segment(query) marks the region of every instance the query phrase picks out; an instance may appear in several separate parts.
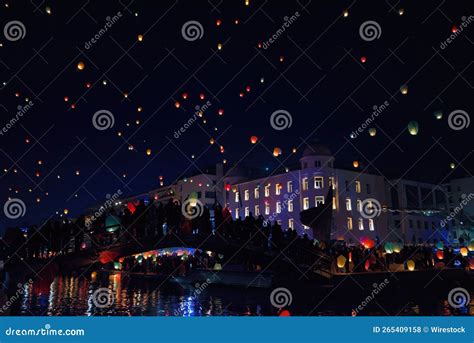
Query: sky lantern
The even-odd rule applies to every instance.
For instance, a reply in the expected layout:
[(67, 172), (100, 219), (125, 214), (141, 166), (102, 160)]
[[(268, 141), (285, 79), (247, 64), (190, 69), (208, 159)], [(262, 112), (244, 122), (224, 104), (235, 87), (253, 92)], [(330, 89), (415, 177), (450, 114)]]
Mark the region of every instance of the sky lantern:
[(474, 270), (474, 258), (471, 258), (469, 261), (469, 266), (470, 270)]
[(360, 241), (363, 246), (367, 249), (372, 249), (375, 245), (375, 241), (367, 237), (362, 237)]
[(210, 138), (210, 141), (209, 141), (211, 145), (215, 143), (215, 139), (214, 138)]
[(343, 15), (343, 17), (348, 17), (349, 15), (349, 11), (348, 10), (344, 10)]
[(175, 103), (175, 107), (178, 108), (180, 108), (180, 104), (177, 100)]
[(228, 191), (232, 190), (231, 189), (231, 185), (230, 184), (226, 184), (225, 186), (225, 190)]
[(250, 86), (246, 86), (246, 92), (250, 92), (251, 91), (251, 87)]
[(393, 251), (396, 253), (400, 253), (400, 252), (402, 249), (402, 244), (397, 242), (398, 243), (394, 243), (393, 246)]
[(408, 260), (407, 263), (407, 267), (409, 271), (414, 271), (415, 269), (415, 262), (412, 260)]
[(365, 56), (362, 56), (360, 59), (362, 63), (365, 63), (367, 59)]
[(450, 163), (450, 167), (451, 169), (455, 169), (455, 163)]
[(366, 271), (369, 271), (370, 267), (370, 262), (368, 258), (365, 262), (365, 263), (364, 267)]
[(222, 24), (222, 20), (218, 19), (216, 21), (216, 26), (220, 26)]
[(408, 92), (408, 86), (406, 85), (402, 85), (400, 88), (400, 90), (401, 94), (406, 95)]
[(221, 44), (223, 43), (219, 43), (218, 42), (217, 47), (218, 50), (222, 50), (223, 45)]
[(258, 140), (257, 136), (252, 136), (250, 137), (250, 141), (252, 144), (256, 144)]
[(439, 242), (435, 244), (437, 245), (435, 245), (438, 250), (442, 250), (444, 249), (444, 245), (442, 241)]
[(359, 161), (355, 160), (353, 162), (353, 166), (354, 168), (358, 168), (359, 166)]
[(152, 151), (149, 147), (146, 151), (146, 153), (149, 157), (152, 153)]
[(436, 255), (437, 259), (442, 260), (443, 260), (444, 256), (444, 254), (443, 250), (437, 250)]
[(466, 247), (462, 247), (460, 250), (460, 252), (463, 257), (467, 257), (468, 255), (468, 249)]
[(67, 208), (63, 210), (63, 212), (66, 216), (69, 212), (69, 211)]
[(404, 13), (404, 10), (405, 9), (401, 8), (398, 10), (398, 13), (401, 17)]
[(280, 62), (284, 62), (284, 56), (280, 56), (279, 59)]
[(474, 251), (474, 240), (472, 240), (468, 245), (468, 247), (467, 247), (469, 251), (472, 251), (470, 252)]
[(137, 38), (139, 42), (142, 42), (143, 40), (143, 35), (139, 34)]
[(410, 121), (408, 124), (408, 132), (412, 135), (414, 136), (418, 134), (419, 129), (418, 122), (416, 121)]
[(220, 152), (223, 153), (224, 153), (225, 149), (224, 150), (224, 146), (221, 145), (220, 148)]
[(281, 148), (277, 147), (276, 146), (273, 150), (273, 156), (277, 157), (282, 154), (282, 152)]
[(64, 98), (63, 98), (65, 102), (68, 102), (69, 101), (69, 97), (68, 96), (64, 96)]
[(282, 310), (279, 314), (279, 316), (283, 317), (287, 316), (291, 316), (291, 315), (290, 311), (285, 309), (286, 310)]
[(186, 92), (182, 93), (182, 97), (183, 99), (187, 99), (188, 98), (188, 94), (189, 93)]
[(386, 242), (384, 245), (385, 250), (387, 254), (389, 254), (393, 253), (393, 244), (389, 242)]
[(53, 14), (52, 13), (52, 10), (50, 6), (46, 6), (45, 8), (45, 12), (49, 15)]
[(456, 33), (457, 31), (458, 30), (456, 25), (454, 25), (451, 30), (453, 32), (451, 33)]
[(80, 171), (78, 170), (76, 170), (75, 173), (76, 176), (79, 176), (80, 175)]
[(343, 268), (345, 265), (346, 261), (346, 257), (343, 255), (339, 255), (341, 256), (338, 256), (337, 260), (337, 264), (338, 268)]
[(224, 109), (219, 109), (218, 111), (218, 115), (222, 116), (224, 113)]
[(240, 96), (241, 98), (244, 97), (245, 94), (242, 92), (240, 92), (239, 94), (239, 98)]
[(368, 132), (371, 137), (372, 137), (376, 136), (376, 132), (377, 132), (376, 128), (372, 127), (373, 128), (369, 128)]
[(85, 66), (84, 62), (80, 61), (79, 63), (78, 61), (77, 68), (77, 69), (81, 71), (84, 70)]
[(205, 99), (205, 94), (204, 93), (200, 93), (199, 97), (202, 101), (203, 100)]
[(440, 110), (436, 110), (434, 113), (435, 118), (438, 120), (442, 119), (443, 115), (443, 112)]

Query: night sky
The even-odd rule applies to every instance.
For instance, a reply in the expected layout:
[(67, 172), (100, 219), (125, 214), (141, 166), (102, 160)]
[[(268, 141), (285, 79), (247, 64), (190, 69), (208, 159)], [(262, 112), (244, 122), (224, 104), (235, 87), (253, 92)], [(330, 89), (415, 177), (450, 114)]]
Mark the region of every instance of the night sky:
[[(0, 215), (0, 231), (11, 225), (36, 224), (68, 208), (72, 218), (119, 189), (126, 194), (138, 194), (159, 186), (159, 175), (168, 184), (226, 159), (229, 166), (254, 167), (269, 171), (296, 163), (307, 144), (316, 140), (329, 146), (336, 158), (336, 166), (353, 170), (352, 161), (357, 160), (369, 170), (391, 179), (401, 177), (438, 183), (457, 177), (470, 176), (473, 171), (472, 126), (457, 130), (450, 128), (447, 117), (452, 111), (461, 110), (472, 117), (474, 19), (442, 50), (441, 46), (473, 11), (472, 1), (417, 1), (251, 1), (247, 7), (245, 1), (15, 1), (2, 2), (0, 12), (2, 29), (11, 21), (20, 21), (25, 29), (23, 39), (8, 40), (3, 29), (0, 36), (1, 128), (16, 116), (18, 105), (33, 104), (14, 125), (0, 135), (1, 207), (9, 197), (22, 199), (26, 206), (26, 215), (14, 221)], [(367, 129), (353, 140), (350, 136), (371, 114), (374, 106), (388, 101), (389, 105), (375, 120), (376, 136), (370, 137)], [(292, 119), (292, 127), (279, 131), (270, 126), (270, 115), (277, 110), (289, 111)], [(103, 131), (93, 127), (93, 115), (100, 110), (110, 111), (114, 118), (114, 126)], [(203, 28), (201, 38), (191, 41), (184, 39), (181, 28), (189, 21), (197, 21)], [(363, 40), (358, 29), (367, 21), (375, 21), (380, 27), (379, 38)], [(177, 140), (174, 135), (194, 114), (196, 105), (204, 105), (208, 100), (210, 106)], [(268, 41), (291, 15), (297, 18), (265, 49), (258, 44)], [(86, 46), (114, 15), (117, 19), (96, 42)], [(410, 121), (418, 121), (419, 133), (411, 136), (406, 127)], [(272, 154), (274, 147), (280, 147), (283, 153), (276, 159)], [(432, 112), (442, 109), (443, 117), (438, 121)], [(408, 94), (401, 94), (400, 86), (408, 84)], [(259, 143), (252, 145), (249, 138), (255, 134)]]

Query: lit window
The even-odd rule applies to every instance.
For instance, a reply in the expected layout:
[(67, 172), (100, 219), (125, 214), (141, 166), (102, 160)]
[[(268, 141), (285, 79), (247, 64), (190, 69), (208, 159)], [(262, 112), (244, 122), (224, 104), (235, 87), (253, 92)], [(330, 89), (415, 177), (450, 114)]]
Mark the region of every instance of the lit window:
[(247, 201), (249, 200), (249, 190), (244, 190), (244, 200)]
[(309, 208), (309, 199), (310, 198), (306, 197), (304, 198), (303, 199), (303, 209), (305, 210)]
[(303, 225), (304, 230), (308, 230), (311, 228), (305, 225)]
[(355, 184), (356, 193), (361, 193), (361, 185), (360, 181), (356, 181)]
[(333, 187), (332, 188), (334, 191), (336, 187), (335, 188), (335, 184), (334, 177), (329, 177), (329, 187)]
[(350, 198), (346, 198), (346, 209), (347, 211), (351, 211), (352, 209), (351, 200)]
[(333, 197), (332, 200), (332, 209), (335, 210), (337, 209), (337, 206), (336, 197)]
[(362, 212), (362, 202), (359, 198), (357, 201), (357, 211)]
[(269, 215), (270, 213), (270, 207), (269, 203), (266, 203), (265, 206), (265, 215)]
[(281, 189), (282, 187), (280, 183), (277, 183), (275, 186), (275, 193), (276, 195), (280, 195), (281, 193)]
[(235, 211), (235, 218), (238, 219), (239, 217), (239, 208), (236, 208)]
[(249, 207), (245, 207), (245, 217), (249, 217), (250, 214)]
[(281, 203), (279, 200), (276, 204), (276, 213), (281, 213)]
[(259, 199), (259, 189), (257, 186), (254, 190), (254, 197), (255, 199)]
[(315, 189), (319, 189), (323, 188), (323, 177), (314, 177), (314, 187)]
[(347, 228), (350, 230), (354, 229), (353, 228), (352, 222), (352, 218), (350, 217), (348, 217), (347, 220)]
[(302, 183), (302, 189), (304, 190), (308, 190), (308, 178), (303, 178)]
[(290, 230), (291, 228), (293, 231), (294, 227), (294, 219), (290, 218), (288, 222), (288, 226)]
[(259, 216), (260, 214), (259, 205), (255, 205), (255, 216)]
[(364, 226), (363, 219), (361, 218), (358, 219), (358, 224), (359, 230), (364, 230)]
[(374, 225), (374, 221), (373, 219), (369, 219), (369, 229), (370, 231), (374, 231), (375, 229)]
[(287, 192), (293, 192), (293, 190), (292, 181), (288, 181), (287, 184)]
[(288, 212), (293, 212), (293, 200), (288, 200)]
[(239, 192), (235, 192), (235, 201), (236, 203), (239, 202)]
[(277, 220), (277, 223), (280, 227), (282, 225), (282, 221), (281, 220)]
[(270, 184), (269, 184), (265, 186), (265, 197), (269, 197), (270, 195)]
[(315, 199), (315, 206), (318, 207), (319, 205), (323, 205), (324, 204), (324, 200), (325, 200), (323, 196), (316, 196)]

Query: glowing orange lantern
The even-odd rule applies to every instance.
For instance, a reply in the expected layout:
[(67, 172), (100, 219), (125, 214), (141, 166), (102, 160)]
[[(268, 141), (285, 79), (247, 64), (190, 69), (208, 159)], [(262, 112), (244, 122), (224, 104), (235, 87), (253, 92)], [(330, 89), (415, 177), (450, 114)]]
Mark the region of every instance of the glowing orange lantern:
[(437, 259), (442, 260), (443, 260), (444, 256), (444, 254), (443, 250), (438, 250), (436, 253), (436, 255)]
[(337, 264), (338, 268), (343, 268), (345, 265), (346, 261), (346, 257), (342, 255), (340, 255), (337, 259)]
[(409, 271), (414, 271), (415, 269), (415, 262), (412, 260), (408, 260), (407, 263), (407, 267)]
[(277, 157), (282, 154), (282, 150), (278, 147), (275, 147), (273, 151), (273, 156)]
[(464, 257), (468, 256), (468, 249), (466, 247), (462, 247), (460, 250), (461, 255)]
[(359, 166), (359, 162), (356, 160), (353, 161), (353, 166), (354, 168), (358, 168)]
[(252, 136), (251, 135), (250, 140), (252, 144), (256, 144), (257, 140), (258, 140), (257, 136)]

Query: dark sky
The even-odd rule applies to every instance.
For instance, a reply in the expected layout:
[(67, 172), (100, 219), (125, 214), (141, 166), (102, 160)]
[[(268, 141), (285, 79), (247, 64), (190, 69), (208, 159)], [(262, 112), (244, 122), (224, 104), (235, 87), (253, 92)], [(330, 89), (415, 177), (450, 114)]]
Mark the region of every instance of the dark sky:
[[(226, 158), (230, 164), (272, 169), (295, 163), (308, 142), (317, 140), (331, 147), (339, 166), (350, 168), (354, 159), (389, 178), (400, 177), (437, 182), (470, 175), (473, 170), (472, 127), (454, 131), (448, 124), (448, 115), (455, 110), (462, 110), (472, 117), (473, 71), (472, 52), (474, 21), (467, 25), (444, 50), (439, 47), (473, 10), (472, 1), (443, 2), (383, 1), (251, 1), (248, 7), (244, 1), (43, 1), (15, 1), (2, 1), (0, 11), (2, 28), (13, 20), (21, 21), (26, 31), (22, 39), (9, 42), (2, 29), (0, 55), (1, 95), (0, 126), (4, 127), (16, 114), (16, 110), (28, 97), (34, 104), (0, 139), (0, 161), (2, 172), (0, 182), (1, 206), (9, 197), (22, 199), (26, 206), (26, 215), (14, 221), (0, 215), (0, 228), (20, 224), (34, 224), (67, 208), (72, 217), (120, 189), (127, 194), (136, 194), (158, 186), (162, 174), (166, 184)], [(373, 106), (386, 102), (390, 105), (376, 118), (377, 135), (371, 138), (366, 130), (354, 140), (348, 136), (370, 116)], [(270, 124), (270, 114), (279, 109), (288, 111), (293, 119), (291, 127), (278, 132)], [(114, 115), (114, 127), (101, 131), (92, 126), (93, 114), (100, 110), (108, 110)], [(177, 139), (172, 135), (194, 115), (195, 105), (203, 105), (207, 100), (211, 103), (204, 115)], [(191, 42), (183, 38), (182, 25), (191, 20), (198, 21), (203, 27), (202, 38)], [(367, 21), (375, 21), (380, 27), (380, 38), (369, 41), (362, 39), (358, 29)], [(266, 41), (297, 11), (299, 15), (268, 49), (258, 48), (258, 43)], [(119, 10), (122, 15), (88, 50), (85, 46)], [(414, 120), (419, 123), (419, 133), (414, 137), (407, 132), (407, 123)], [(273, 147), (280, 147), (283, 153), (278, 159), (272, 156)], [(437, 121), (432, 113), (436, 110), (443, 110), (443, 118)], [(253, 135), (258, 136), (260, 144), (252, 145), (248, 139)], [(408, 94), (402, 95), (398, 89), (408, 83)], [(86, 67), (80, 72), (76, 65), (82, 61)], [(219, 150), (219, 145), (225, 146), (223, 155)], [(222, 50), (217, 50), (218, 42), (223, 44)], [(218, 141), (210, 146), (210, 137)]]

